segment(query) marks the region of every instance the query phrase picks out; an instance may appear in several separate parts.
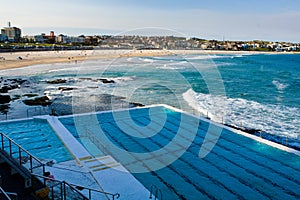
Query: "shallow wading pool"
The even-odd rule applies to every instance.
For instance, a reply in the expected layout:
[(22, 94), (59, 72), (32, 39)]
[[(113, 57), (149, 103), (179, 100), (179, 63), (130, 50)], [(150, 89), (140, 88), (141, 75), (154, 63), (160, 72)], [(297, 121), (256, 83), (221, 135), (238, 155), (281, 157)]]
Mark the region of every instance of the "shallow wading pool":
[(0, 132), (1, 132), (7, 135), (17, 143), (27, 150), (34, 156), (40, 159), (49, 159), (54, 160), (57, 162), (61, 162), (73, 159), (73, 158), (51, 127), (49, 126), (48, 122), (44, 120), (32, 119), (22, 120), (6, 122), (0, 122)]

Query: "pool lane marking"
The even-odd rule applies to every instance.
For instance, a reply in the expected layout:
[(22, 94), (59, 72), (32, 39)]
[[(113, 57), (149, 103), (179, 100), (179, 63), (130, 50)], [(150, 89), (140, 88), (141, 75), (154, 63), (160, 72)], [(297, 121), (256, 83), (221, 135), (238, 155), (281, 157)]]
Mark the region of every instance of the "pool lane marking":
[(100, 168), (92, 170), (94, 172), (100, 171), (113, 168), (120, 166), (122, 165), (119, 163), (115, 163), (117, 164), (107, 166), (106, 164), (105, 167)]
[(110, 159), (110, 156), (102, 156), (104, 157), (100, 157), (88, 160), (87, 160), (83, 162), (88, 163), (102, 160)]
[(90, 156), (86, 156), (86, 157), (79, 158), (80, 161), (89, 160), (87, 159), (92, 159), (94, 157)]
[(109, 165), (114, 164), (117, 162), (111, 161), (113, 162), (109, 162), (96, 165), (88, 167), (91, 169), (92, 169), (104, 166), (111, 166)]

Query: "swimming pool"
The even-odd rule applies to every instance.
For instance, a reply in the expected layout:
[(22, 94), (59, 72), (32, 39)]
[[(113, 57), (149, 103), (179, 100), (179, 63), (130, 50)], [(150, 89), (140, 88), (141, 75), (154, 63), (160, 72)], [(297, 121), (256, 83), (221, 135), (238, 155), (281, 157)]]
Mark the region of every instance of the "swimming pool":
[(11, 138), (17, 143), (30, 152), (31, 154), (40, 159), (53, 159), (57, 162), (61, 162), (73, 159), (71, 155), (60, 140), (52, 129), (47, 122), (48, 121), (33, 119), (29, 119), (27, 120), (23, 120), (7, 122), (0, 122), (0, 132), (1, 132), (7, 135)]
[[(81, 115), (77, 117), (61, 118), (60, 120), (76, 138), (90, 139), (89, 144), (94, 140), (94, 146), (99, 146), (96, 142), (102, 142), (98, 150), (103, 154), (110, 154), (129, 170), (135, 169), (135, 164), (140, 167), (151, 168), (151, 162), (157, 162), (166, 166), (148, 172), (134, 173), (135, 177), (146, 187), (150, 190), (153, 184), (163, 192), (163, 199), (246, 199), (300, 199), (300, 157), (227, 130), (223, 129), (217, 143), (207, 156), (199, 159), (199, 151), (209, 128), (209, 122), (199, 120), (186, 114), (163, 107), (158, 107), (154, 109), (146, 108), (130, 110), (128, 116), (125, 111), (117, 112), (105, 112), (94, 115)], [(151, 154), (174, 142), (177, 144), (175, 149), (169, 149), (152, 160)], [(135, 154), (150, 153), (143, 161)], [(180, 157), (168, 165), (169, 155)], [(127, 156), (120, 152), (120, 148), (133, 153)], [(176, 154), (181, 148), (185, 149), (182, 154)], [(180, 131), (184, 134), (175, 140)], [(108, 140), (104, 140), (102, 134), (106, 136)], [(195, 135), (191, 134), (195, 130)], [(89, 133), (93, 135), (91, 139)], [(186, 150), (183, 146), (187, 146)]]

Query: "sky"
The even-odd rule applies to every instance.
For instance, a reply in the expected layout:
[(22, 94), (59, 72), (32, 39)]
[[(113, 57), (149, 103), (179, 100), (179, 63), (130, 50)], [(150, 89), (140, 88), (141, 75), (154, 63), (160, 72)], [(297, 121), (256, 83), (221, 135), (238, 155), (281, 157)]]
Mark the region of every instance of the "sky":
[(22, 29), (22, 35), (35, 35), (43, 33), (49, 33), (52, 29), (57, 34), (76, 35), (100, 35), (104, 34), (117, 35), (174, 35), (188, 37), (195, 37), (208, 39), (229, 40), (254, 40), (285, 41), (300, 42), (300, 0), (197, 0), (111, 0), (107, 1), (99, 0), (74, 0), (70, 1), (54, 0), (49, 1), (31, 0), (0, 0), (0, 27), (7, 26), (7, 22), (10, 21), (12, 25)]

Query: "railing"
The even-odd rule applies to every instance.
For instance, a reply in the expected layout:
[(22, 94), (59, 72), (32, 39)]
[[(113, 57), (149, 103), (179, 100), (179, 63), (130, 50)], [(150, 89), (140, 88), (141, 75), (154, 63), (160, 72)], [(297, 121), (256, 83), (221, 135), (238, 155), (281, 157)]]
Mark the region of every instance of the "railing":
[(49, 107), (37, 106), (33, 107), (31, 107), (26, 110), (26, 113), (19, 114), (18, 117), (13, 117), (15, 116), (8, 114), (10, 113), (1, 113), (0, 116), (0, 121), (16, 119), (21, 118), (29, 118), (34, 116), (43, 115), (47, 115), (51, 113), (49, 109)]
[(32, 174), (34, 169), (42, 168), (42, 174), (46, 173), (45, 172), (45, 164), (22, 147), (13, 140), (3, 133), (0, 133), (1, 135), (1, 149), (7, 152), (11, 158), (14, 158), (18, 160), (20, 166), (25, 165), (29, 160), (29, 170)]
[(15, 193), (13, 193), (5, 192), (1, 186), (0, 188), (0, 199), (7, 200), (12, 200), (10, 197), (10, 196), (14, 196), (13, 200), (14, 199), (14, 200), (18, 200), (18, 195)]
[[(46, 113), (45, 109), (46, 111), (46, 107), (44, 107), (38, 106), (40, 107), (36, 107), (28, 108), (26, 112), (27, 116), (27, 118), (31, 117), (32, 116), (38, 115), (42, 115), (42, 109), (44, 112), (44, 114), (48, 114), (49, 112), (48, 110)], [(34, 110), (34, 114), (32, 115), (30, 115), (30, 111), (31, 111)]]
[(75, 188), (67, 182), (63, 181), (54, 180), (53, 178), (41, 176), (42, 175), (32, 174), (36, 177), (40, 178), (44, 182), (44, 186), (48, 187), (50, 190), (48, 195), (48, 199), (49, 198), (53, 200), (58, 199), (62, 200), (66, 200), (68, 196), (69, 197), (72, 197), (72, 199), (76, 199), (80, 200), (80, 199), (84, 200), (88, 200), (88, 198), (86, 197)]
[[(220, 116), (220, 123), (224, 125), (250, 134), (255, 135), (263, 139), (265, 139), (285, 146), (300, 151), (299, 143), (300, 141), (300, 135), (296, 138), (288, 135), (276, 135), (271, 133), (265, 132), (262, 128), (261, 130), (254, 128), (247, 128), (243, 122), (244, 121), (236, 122), (236, 125), (231, 125), (227, 123), (226, 124), (225, 118), (226, 120), (225, 116)], [(209, 113), (207, 112), (206, 114), (198, 111), (194, 109), (192, 109), (188, 111), (196, 117), (200, 116), (209, 119), (210, 119)]]
[[(6, 135), (4, 133), (0, 133), (1, 135), (1, 149), (7, 152), (10, 157), (17, 159), (20, 165), (23, 165), (29, 161), (29, 169), (32, 175), (39, 178), (43, 179), (44, 186), (51, 188), (51, 195), (50, 193), (52, 199), (58, 199), (65, 200), (71, 195), (75, 196), (74, 200), (75, 199), (92, 200), (92, 194), (95, 193), (111, 197), (112, 200), (118, 199), (120, 196), (118, 193), (114, 194), (94, 189), (84, 187), (73, 184), (68, 183), (64, 181), (55, 180), (49, 177), (44, 177), (45, 171), (45, 164), (37, 158), (35, 157)], [(88, 198), (87, 198), (75, 188), (79, 188), (88, 191)], [(42, 175), (36, 174), (32, 171), (40, 167), (42, 167)], [(17, 157), (13, 156), (17, 154)], [(35, 167), (34, 164), (38, 164)]]
[[(68, 183), (64, 181), (56, 180), (52, 178), (48, 177), (40, 176), (42, 175), (32, 174), (35, 176), (43, 180), (46, 186), (50, 188), (50, 194), (49, 198), (53, 200), (57, 198), (62, 200), (66, 200), (70, 195), (76, 199), (91, 200), (94, 196), (98, 195), (102, 195), (108, 197), (106, 198), (111, 197), (112, 200), (118, 199), (121, 196), (118, 193), (114, 194), (86, 187)], [(88, 194), (88, 197), (85, 196), (80, 192), (77, 190), (82, 190), (82, 191), (86, 190)]]
[[(152, 199), (153, 194), (154, 196), (154, 200), (158, 199), (161, 200), (162, 200), (162, 193), (160, 189), (156, 186), (155, 185), (151, 185), (150, 190), (150, 194), (149, 199)], [(159, 196), (161, 198), (158, 198), (158, 194)]]
[[(4, 120), (8, 120), (8, 113), (4, 113), (0, 115), (4, 115)], [(0, 119), (1, 121), (1, 117)]]
[(101, 152), (107, 155), (109, 155), (110, 154), (109, 145), (104, 145), (91, 131), (87, 129), (86, 131), (86, 135), (95, 145)]

